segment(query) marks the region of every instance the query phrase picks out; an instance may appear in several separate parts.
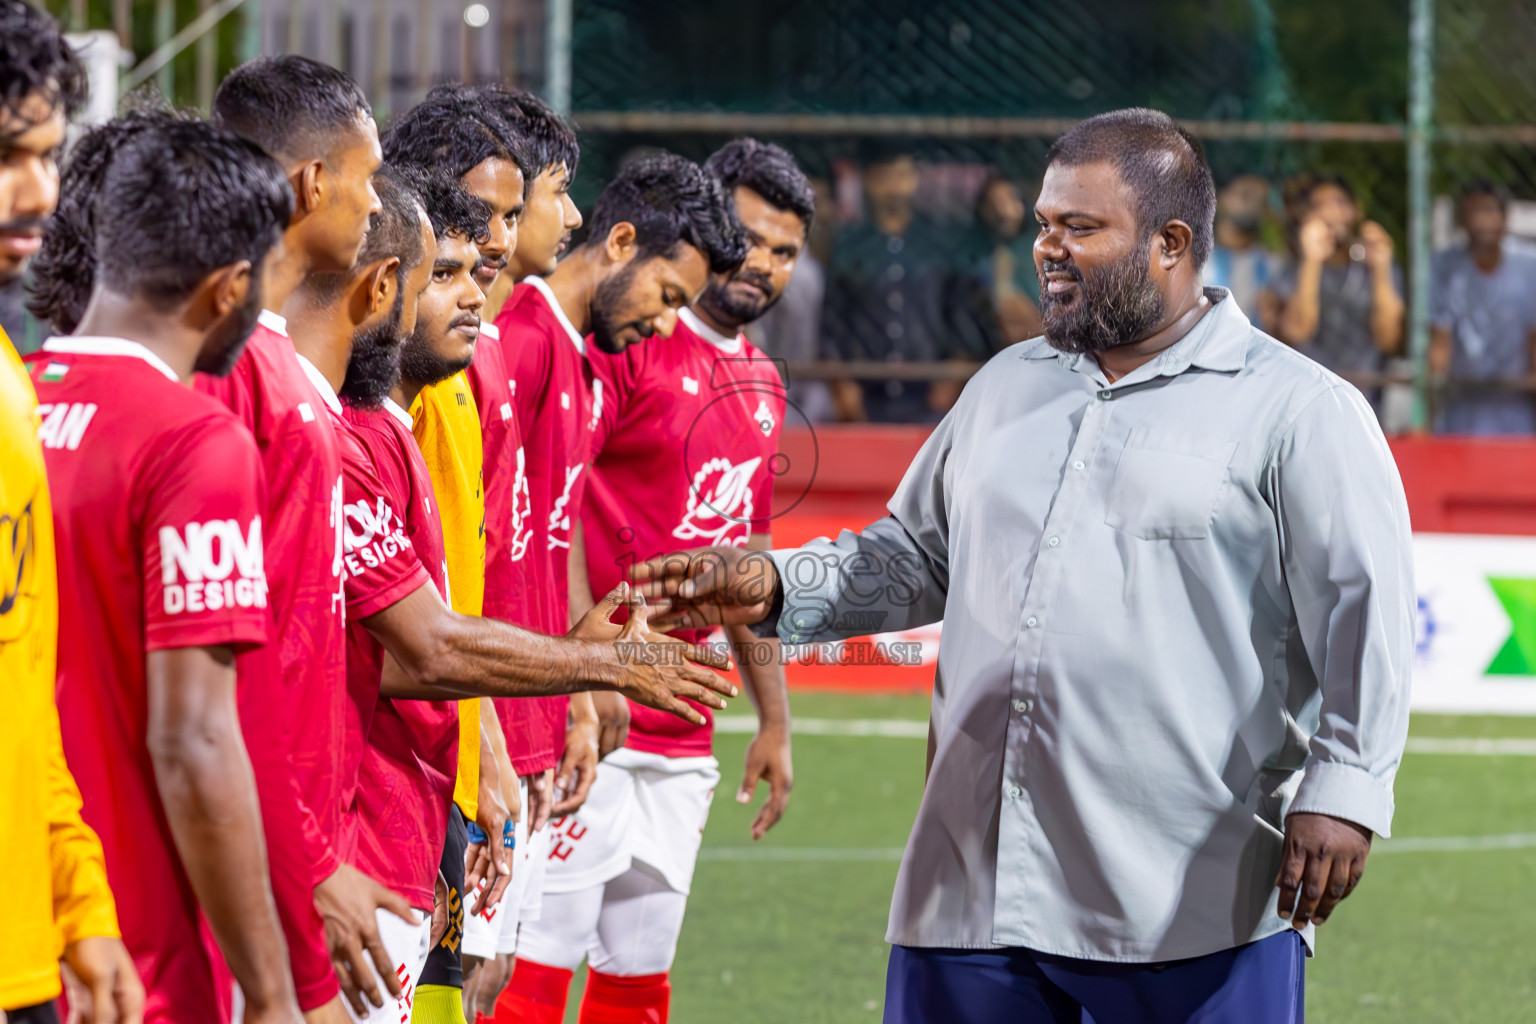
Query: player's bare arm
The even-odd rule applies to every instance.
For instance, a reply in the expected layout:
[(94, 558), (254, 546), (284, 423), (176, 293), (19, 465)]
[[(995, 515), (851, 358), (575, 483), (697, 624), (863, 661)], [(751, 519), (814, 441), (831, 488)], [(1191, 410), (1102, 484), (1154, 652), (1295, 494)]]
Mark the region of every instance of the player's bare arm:
[[(748, 695), (757, 711), (759, 730), (746, 751), (744, 775), (736, 797), (738, 803), (750, 803), (760, 780), (769, 784), (769, 796), (751, 824), (752, 839), (759, 840), (781, 819), (787, 808), (793, 784), (793, 770), (790, 739), (791, 721), (787, 684), (780, 643), (777, 639), (760, 639), (745, 624), (725, 626)], [(749, 550), (764, 551), (771, 549), (771, 536), (753, 533), (748, 543)]]
[[(561, 797), (551, 812), (554, 816), (561, 817), (575, 812), (586, 802), (595, 778), (600, 754), (601, 719), (592, 693), (572, 694), (568, 711), (569, 719), (565, 748), (553, 782)], [(571, 547), (568, 562), (569, 615), (573, 628), (589, 612), (594, 604), (585, 572), (585, 551), (580, 521), (573, 523)], [(615, 695), (611, 699), (625, 706), (627, 719), (627, 703)]]
[(247, 1002), (246, 1022), (296, 1022), (301, 1019), (289, 973), (286, 950), (270, 888), (254, 778), (241, 736), (236, 708), (233, 652), (227, 647), (151, 651), (147, 657), (148, 711), (147, 740), (160, 796), (176, 846), (199, 902)]
[[(509, 853), (503, 843), (503, 829), (513, 821), (502, 793), (500, 766), (491, 737), (487, 718), (482, 716), (480, 730), (480, 766), (476, 823), (486, 836), (484, 843), (471, 842), (466, 853), (465, 892), (475, 894), (470, 912), (479, 913), (499, 900), (511, 879), (512, 865)], [(493, 714), (489, 719), (489, 724), (496, 724)]]
[[(432, 585), (425, 585), (362, 622), (392, 654), (396, 667), (386, 666), (383, 690), (386, 696), (422, 699), (473, 696), (507, 697), (548, 696), (598, 689), (615, 691), (635, 701), (701, 724), (703, 718), (682, 697), (718, 709), (725, 708), (724, 698), (737, 695), (735, 686), (709, 669), (730, 669), (730, 659), (718, 652), (670, 638), (648, 629), (645, 599), (618, 587), (588, 613), (568, 637), (545, 637), (496, 620), (452, 613)], [(622, 625), (609, 621), (621, 604), (630, 606), (630, 619)], [(648, 650), (656, 657), (638, 656)]]
[[(630, 725), (630, 710), (627, 700), (616, 693), (598, 690), (587, 695), (597, 720), (597, 756), (599, 760), (625, 745)], [(568, 570), (570, 585), (570, 609), (573, 620), (578, 622), (596, 602), (591, 592), (587, 566), (583, 525), (578, 521), (573, 528)]]

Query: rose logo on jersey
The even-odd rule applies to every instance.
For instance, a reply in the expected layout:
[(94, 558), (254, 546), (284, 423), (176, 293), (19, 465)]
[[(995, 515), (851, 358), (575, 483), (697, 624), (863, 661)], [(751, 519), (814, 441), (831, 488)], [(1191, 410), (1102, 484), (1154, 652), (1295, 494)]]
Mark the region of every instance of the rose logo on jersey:
[(775, 419), (766, 399), (761, 399), (753, 415), (754, 419), (765, 437), (771, 436), (775, 425)]
[(722, 457), (709, 460), (695, 473), (690, 487), (687, 509), (683, 520), (673, 531), (673, 536), (682, 541), (707, 545), (744, 547), (749, 539), (754, 510), (751, 486), (753, 475), (763, 460), (758, 456), (737, 465)]
[(571, 519), (566, 509), (569, 504), (573, 487), (585, 465), (576, 465), (566, 467), (564, 490), (551, 511), (548, 524), (548, 538), (547, 549), (570, 548)]
[(230, 519), (188, 524), (179, 530), (172, 526), (162, 526), (159, 533), (164, 609), (167, 614), (267, 606), (267, 596), (260, 516), (255, 516), (243, 532), (236, 520)]
[(382, 566), (402, 551), (412, 547), (405, 533), (403, 521), (393, 511), (383, 496), (378, 496), (374, 507), (370, 508), (367, 502), (362, 500), (344, 505), (345, 559), (348, 572), (353, 576), (361, 576), (367, 569)]
[(513, 561), (520, 561), (526, 554), (533, 535), (530, 520), (532, 515), (530, 489), (525, 469), (525, 450), (520, 446), (516, 452), (511, 524), (512, 528), (511, 555)]

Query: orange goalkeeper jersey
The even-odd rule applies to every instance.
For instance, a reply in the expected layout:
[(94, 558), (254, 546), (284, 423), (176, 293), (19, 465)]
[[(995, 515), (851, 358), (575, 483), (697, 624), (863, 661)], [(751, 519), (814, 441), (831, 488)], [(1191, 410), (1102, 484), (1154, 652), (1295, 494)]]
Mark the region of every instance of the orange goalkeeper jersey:
[[(6, 697), (7, 726), (0, 734), (0, 877), (8, 894), (5, 925), (0, 928), (0, 1009), (15, 1009), (45, 1002), (61, 993), (58, 962), (65, 945), (84, 937), (120, 935), (99, 838), (81, 819), (81, 798), (64, 759), (54, 695), (58, 621), (58, 598), (51, 508), (39, 433), (39, 411), (32, 385), (8, 337), (0, 329), (0, 677)], [(73, 433), (56, 425), (44, 435), (66, 445)]]
[[(476, 404), (463, 371), (435, 385), (423, 388), (410, 409), (415, 436), (432, 479), (442, 524), (451, 608), (462, 614), (478, 616), (482, 613), (485, 565), (483, 462), (480, 422)], [(453, 800), (471, 822), (476, 818), (480, 745), (480, 703), (477, 697), (459, 701), (459, 762)]]

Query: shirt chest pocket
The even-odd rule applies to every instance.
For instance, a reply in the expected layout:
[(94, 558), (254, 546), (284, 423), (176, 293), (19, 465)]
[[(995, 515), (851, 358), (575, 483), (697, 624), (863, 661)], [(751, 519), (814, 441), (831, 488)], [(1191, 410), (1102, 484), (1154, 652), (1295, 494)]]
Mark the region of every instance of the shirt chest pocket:
[(1105, 520), (1108, 525), (1145, 540), (1206, 538), (1228, 485), (1230, 463), (1238, 446), (1237, 441), (1204, 436), (1133, 429), (1121, 454), (1109, 492)]

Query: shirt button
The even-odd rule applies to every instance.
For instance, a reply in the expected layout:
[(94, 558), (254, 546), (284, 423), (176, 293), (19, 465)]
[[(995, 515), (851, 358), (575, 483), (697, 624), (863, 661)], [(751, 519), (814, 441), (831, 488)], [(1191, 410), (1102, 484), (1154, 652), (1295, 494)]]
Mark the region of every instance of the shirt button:
[(1098, 397), (1103, 400), (1110, 400), (1113, 396), (1113, 392), (1107, 389), (1106, 390), (1102, 390), (1098, 393)]
[(1073, 469), (1080, 472), (1085, 470), (1085, 462), (1081, 460), (1073, 462)]
[(1008, 788), (1007, 793), (1011, 799), (1019, 799), (1022, 795), (1022, 788), (1016, 785), (1013, 785)]
[(1054, 548), (1058, 547), (1060, 543), (1060, 539), (1056, 536), (1051, 536), (1047, 542), (1049, 547)]
[(1038, 624), (1038, 620), (1035, 616), (1031, 616), (1026, 619), (1026, 626), (1032, 628), (1036, 627)]
[(1013, 710), (1020, 714), (1027, 714), (1032, 708), (1032, 700), (1025, 698), (1020, 699), (1016, 699), (1012, 702)]

